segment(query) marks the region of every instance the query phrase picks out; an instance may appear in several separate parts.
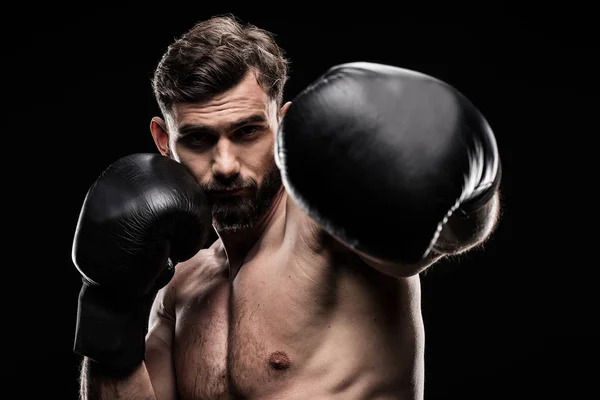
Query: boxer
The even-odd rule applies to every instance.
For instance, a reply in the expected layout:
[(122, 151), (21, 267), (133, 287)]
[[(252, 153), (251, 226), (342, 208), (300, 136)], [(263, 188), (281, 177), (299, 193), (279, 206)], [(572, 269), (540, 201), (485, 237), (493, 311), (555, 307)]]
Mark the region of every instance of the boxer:
[[(288, 61), (269, 32), (224, 15), (199, 22), (170, 45), (156, 67), (152, 85), (162, 115), (151, 119), (150, 130), (158, 150), (156, 154), (134, 154), (115, 161), (93, 184), (84, 201), (73, 244), (73, 261), (84, 279), (78, 305), (74, 351), (83, 357), (80, 386), (82, 399), (406, 399), (424, 399), (424, 327), (420, 306), (420, 273), (446, 256), (467, 252), (487, 241), (498, 225), (501, 167), (494, 133), (479, 110), (456, 89), (432, 76), (394, 66), (357, 61), (333, 66), (293, 99), (283, 105), (283, 89), (288, 76)], [(208, 241), (213, 228), (217, 239)]]

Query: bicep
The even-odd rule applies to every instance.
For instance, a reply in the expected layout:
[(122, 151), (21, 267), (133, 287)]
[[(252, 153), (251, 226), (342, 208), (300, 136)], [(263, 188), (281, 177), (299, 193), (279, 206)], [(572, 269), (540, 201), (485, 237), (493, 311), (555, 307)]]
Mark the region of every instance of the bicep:
[(174, 305), (172, 298), (173, 286), (169, 284), (159, 291), (153, 303), (150, 313), (148, 331), (146, 338), (146, 366), (154, 389), (158, 400), (173, 400), (176, 398), (175, 375), (172, 350), (173, 346), (175, 323)]

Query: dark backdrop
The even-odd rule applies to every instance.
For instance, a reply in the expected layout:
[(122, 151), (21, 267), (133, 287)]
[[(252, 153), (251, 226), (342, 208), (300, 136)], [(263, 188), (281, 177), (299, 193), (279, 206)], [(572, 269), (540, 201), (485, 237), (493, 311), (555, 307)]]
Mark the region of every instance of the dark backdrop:
[(487, 247), (456, 260), (440, 263), (423, 276), (423, 311), (426, 327), (426, 399), (576, 399), (594, 390), (598, 354), (591, 310), (596, 307), (592, 302), (589, 248), (568, 254), (565, 249), (575, 233), (560, 227), (556, 217), (573, 216), (581, 223), (593, 201), (581, 202), (580, 208), (567, 206), (562, 201), (583, 193), (591, 181), (583, 181), (563, 167), (581, 162), (579, 152), (570, 152), (574, 140), (578, 147), (592, 147), (593, 129), (584, 121), (594, 108), (593, 28), (589, 10), (570, 8), (512, 8), (500, 3), (474, 8), (423, 3), (419, 8), (396, 3), (397, 11), (371, 2), (340, 11), (313, 10), (309, 5), (281, 3), (270, 9), (253, 6), (227, 8), (161, 3), (147, 9), (39, 6), (21, 5), (5, 14), (3, 57), (4, 139), (4, 194), (7, 232), (5, 270), (10, 271), (5, 286), (4, 348), (8, 356), (5, 388), (22, 392), (17, 398), (76, 399), (79, 357), (71, 353), (79, 280), (70, 258), (72, 236), (85, 191), (97, 176), (114, 159), (133, 152), (156, 151), (149, 130), (149, 119), (158, 112), (150, 91), (150, 74), (167, 45), (196, 21), (215, 14), (230, 12), (273, 32), (291, 60), (291, 75), (286, 94), (288, 100), (332, 64), (362, 60), (388, 63), (429, 73), (456, 86), (483, 111), (496, 133), (504, 168), (502, 221)]

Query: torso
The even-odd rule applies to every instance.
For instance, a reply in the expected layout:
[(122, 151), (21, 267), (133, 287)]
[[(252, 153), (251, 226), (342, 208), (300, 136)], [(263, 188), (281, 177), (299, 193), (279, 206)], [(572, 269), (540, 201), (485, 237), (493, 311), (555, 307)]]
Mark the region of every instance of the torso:
[(307, 217), (292, 205), (288, 203), (285, 217), (274, 222), (234, 276), (230, 276), (230, 270), (222, 244), (218, 241), (176, 273), (174, 362), (180, 399), (409, 399), (422, 399), (423, 371), (423, 330), (420, 306), (420, 285), (418, 275), (408, 278), (395, 278), (378, 272), (327, 235), (321, 234)]

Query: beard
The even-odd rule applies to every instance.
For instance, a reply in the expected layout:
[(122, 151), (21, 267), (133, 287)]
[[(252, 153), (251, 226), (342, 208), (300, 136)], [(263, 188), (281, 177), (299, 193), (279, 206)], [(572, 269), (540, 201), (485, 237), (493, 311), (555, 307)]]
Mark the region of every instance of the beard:
[(232, 232), (244, 230), (253, 227), (261, 217), (265, 215), (271, 206), (276, 195), (282, 185), (281, 175), (279, 170), (274, 162), (268, 171), (260, 187), (255, 180), (250, 178), (243, 178), (239, 175), (233, 178), (217, 178), (209, 184), (203, 186), (203, 189), (210, 195), (210, 191), (221, 190), (248, 189), (250, 191), (239, 196), (227, 197), (217, 197), (211, 199), (212, 205), (212, 216), (214, 228), (218, 231), (225, 231)]

